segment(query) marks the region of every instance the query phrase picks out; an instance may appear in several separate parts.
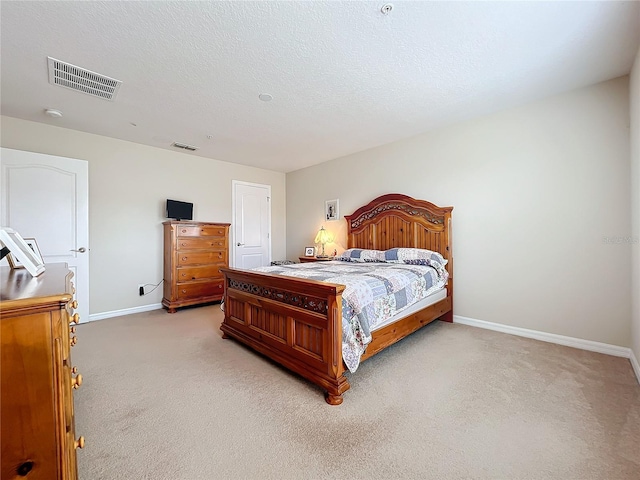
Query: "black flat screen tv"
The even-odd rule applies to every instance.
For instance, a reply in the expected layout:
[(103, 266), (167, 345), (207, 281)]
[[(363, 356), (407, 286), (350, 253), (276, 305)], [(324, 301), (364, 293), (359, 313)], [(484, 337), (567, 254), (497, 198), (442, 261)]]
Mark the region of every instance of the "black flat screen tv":
[(166, 217), (177, 220), (193, 220), (193, 203), (179, 201), (175, 200), (167, 199), (166, 204)]

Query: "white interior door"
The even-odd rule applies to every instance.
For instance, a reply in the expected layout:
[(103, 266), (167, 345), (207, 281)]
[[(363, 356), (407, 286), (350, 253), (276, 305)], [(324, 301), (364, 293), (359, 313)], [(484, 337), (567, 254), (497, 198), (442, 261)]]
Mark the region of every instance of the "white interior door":
[(234, 212), (233, 216), (234, 220), (232, 227), (233, 237), (233, 267), (247, 269), (262, 266), (269, 265), (271, 260), (271, 247), (270, 238), (271, 234), (270, 207), (271, 187), (267, 185), (262, 185), (237, 181), (233, 181), (233, 196), (232, 200)]
[[(2, 148), (0, 158), (0, 178), (1, 190), (0, 201), (1, 225), (13, 228), (24, 238), (35, 238), (44, 260), (46, 269), (46, 263), (66, 262), (74, 273), (74, 283), (79, 306), (78, 310), (81, 320), (85, 321), (89, 320), (89, 264), (88, 199), (88, 161)], [(6, 265), (6, 258), (1, 261)]]

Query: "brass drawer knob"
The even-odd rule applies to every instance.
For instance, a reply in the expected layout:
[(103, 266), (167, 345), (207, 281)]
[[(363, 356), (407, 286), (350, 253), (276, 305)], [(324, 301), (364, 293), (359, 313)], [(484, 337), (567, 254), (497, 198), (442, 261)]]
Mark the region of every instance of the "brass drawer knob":
[(72, 336), (70, 340), (70, 344), (71, 346), (75, 346), (77, 342), (77, 338), (76, 336)]
[(74, 446), (76, 449), (80, 448), (80, 449), (84, 448), (85, 444), (85, 440), (83, 436), (81, 436), (74, 442)]
[(71, 382), (72, 388), (77, 389), (82, 385), (83, 379), (82, 375), (80, 374), (79, 373), (76, 377), (72, 377), (71, 380)]
[(73, 323), (78, 324), (80, 321), (80, 317), (78, 313), (75, 313), (71, 318), (70, 323)]

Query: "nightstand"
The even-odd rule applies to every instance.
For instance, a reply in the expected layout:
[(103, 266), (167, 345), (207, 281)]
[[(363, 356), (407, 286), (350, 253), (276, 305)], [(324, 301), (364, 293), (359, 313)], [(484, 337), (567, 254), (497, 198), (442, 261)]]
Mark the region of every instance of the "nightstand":
[(301, 256), (299, 259), (301, 263), (310, 262), (316, 262), (329, 261), (334, 260), (334, 257), (320, 258), (316, 257), (312, 257)]

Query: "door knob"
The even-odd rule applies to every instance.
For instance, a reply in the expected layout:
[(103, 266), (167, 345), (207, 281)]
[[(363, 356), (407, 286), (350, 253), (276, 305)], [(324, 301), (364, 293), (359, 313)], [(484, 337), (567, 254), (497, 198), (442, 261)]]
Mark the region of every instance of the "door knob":
[(86, 248), (84, 247), (80, 247), (79, 249), (75, 249), (69, 250), (73, 252), (84, 253), (86, 252)]
[(238, 246), (242, 246), (246, 244), (238, 242), (237, 245)]

